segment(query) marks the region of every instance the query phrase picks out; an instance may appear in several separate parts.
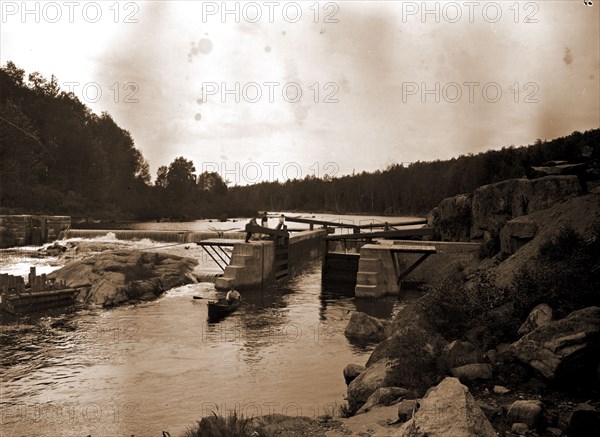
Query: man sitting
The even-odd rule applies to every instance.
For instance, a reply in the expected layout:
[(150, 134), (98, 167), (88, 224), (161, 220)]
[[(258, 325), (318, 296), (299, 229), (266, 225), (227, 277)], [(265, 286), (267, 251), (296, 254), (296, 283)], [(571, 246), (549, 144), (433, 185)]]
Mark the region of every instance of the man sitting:
[(230, 305), (237, 301), (238, 301), (242, 298), (241, 297), (240, 293), (236, 290), (229, 290), (226, 296), (227, 303)]

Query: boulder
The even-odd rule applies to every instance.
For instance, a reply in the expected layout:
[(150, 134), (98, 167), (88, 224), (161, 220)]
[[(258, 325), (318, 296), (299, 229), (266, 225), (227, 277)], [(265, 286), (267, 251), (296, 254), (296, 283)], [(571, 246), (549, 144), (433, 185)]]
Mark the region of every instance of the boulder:
[(551, 322), (532, 331), (513, 344), (515, 356), (522, 362), (539, 371), (545, 378), (559, 382), (575, 382), (588, 383), (595, 380), (598, 364), (600, 360), (600, 307), (589, 307), (584, 309), (573, 312), (563, 319)]
[(419, 401), (420, 407), (415, 413), (411, 420), (405, 423), (395, 432), (389, 435), (407, 437), (443, 436), (464, 437), (495, 437), (496, 433), (485, 415), (475, 401), (467, 388), (456, 379), (448, 377), (439, 384), (429, 390), (424, 398)]
[(344, 333), (347, 338), (367, 342), (379, 342), (387, 338), (389, 331), (389, 322), (368, 315), (368, 314), (360, 312), (354, 312), (352, 315)]
[(531, 311), (526, 320), (520, 327), (518, 331), (519, 336), (525, 335), (531, 332), (539, 327), (546, 325), (552, 321), (553, 315), (553, 311), (551, 307), (546, 304), (539, 304)]
[(481, 362), (482, 356), (472, 343), (466, 341), (454, 340), (443, 348), (440, 358), (440, 363), (448, 369), (465, 365)]
[(408, 394), (408, 390), (403, 388), (397, 387), (381, 387), (374, 392), (367, 400), (365, 404), (358, 410), (357, 414), (365, 413), (372, 409), (373, 407), (382, 405), (387, 406), (391, 405)]
[(356, 411), (367, 402), (368, 398), (378, 389), (382, 387), (388, 387), (393, 386), (391, 374), (391, 366), (392, 362), (389, 360), (382, 360), (369, 367), (351, 382), (347, 389), (347, 397), (349, 406), (351, 411)]
[(590, 435), (590, 430), (600, 430), (600, 412), (595, 408), (589, 404), (581, 403), (582, 404), (577, 404), (572, 413), (569, 421), (568, 432), (569, 437), (581, 437)]
[(440, 335), (417, 324), (409, 323), (406, 327), (402, 328), (376, 346), (366, 364), (367, 368), (381, 360), (390, 360), (394, 362), (392, 368), (393, 384), (389, 385), (423, 390), (430, 387), (438, 381), (439, 371), (437, 361), (446, 342)]
[(503, 415), (503, 411), (501, 407), (494, 403), (487, 403), (481, 400), (478, 400), (477, 403), (488, 419), (491, 422), (496, 420)]
[(398, 403), (398, 418), (400, 422), (405, 422), (411, 419), (413, 415), (418, 409), (420, 405), (416, 399), (405, 399)]
[(504, 254), (511, 255), (517, 252), (521, 247), (534, 238), (538, 231), (538, 225), (528, 216), (522, 216), (508, 221), (502, 228), (500, 232), (500, 246), (501, 250)]
[(514, 402), (510, 407), (507, 414), (509, 420), (513, 423), (524, 423), (530, 428), (539, 428), (543, 426), (545, 421), (544, 414), (545, 412), (543, 403), (538, 400), (519, 400)]
[(64, 281), (68, 287), (83, 288), (78, 297), (81, 302), (105, 306), (112, 306), (131, 301), (153, 299), (170, 288), (195, 282), (192, 269), (198, 264), (196, 260), (158, 252), (131, 250), (119, 250), (102, 253), (69, 263), (62, 268), (50, 274), (48, 278), (53, 278), (58, 281)]
[(545, 430), (543, 435), (546, 437), (561, 437), (563, 436), (563, 432), (559, 429), (554, 427), (547, 427)]
[(348, 385), (366, 369), (366, 367), (364, 366), (359, 365), (355, 364), (349, 364), (344, 368), (343, 373), (346, 385)]
[(523, 436), (527, 435), (530, 431), (528, 426), (526, 423), (516, 422), (518, 423), (513, 423), (511, 427), (511, 434), (514, 435), (523, 435)]
[(450, 371), (451, 375), (459, 379), (463, 383), (476, 381), (477, 380), (488, 380), (492, 378), (492, 365), (485, 363), (486, 364), (479, 363), (477, 364), (469, 364), (451, 369)]
[(513, 179), (479, 187), (474, 191), (472, 201), (472, 218), (471, 239), (482, 238), (487, 231), (487, 236), (499, 236), (500, 231), (508, 220), (548, 208), (554, 204), (582, 194), (582, 189), (578, 177), (572, 176), (550, 176), (532, 180), (524, 179)]

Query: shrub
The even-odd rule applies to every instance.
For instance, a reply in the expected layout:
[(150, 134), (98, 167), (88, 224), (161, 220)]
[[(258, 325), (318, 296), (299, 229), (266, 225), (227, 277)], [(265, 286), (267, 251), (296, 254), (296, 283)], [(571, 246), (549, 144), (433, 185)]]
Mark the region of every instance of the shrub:
[(541, 246), (539, 262), (532, 266), (521, 269), (517, 274), (510, 290), (510, 298), (514, 301), (521, 316), (525, 316), (534, 306), (540, 303), (546, 303), (559, 311), (556, 317), (562, 317), (574, 310), (600, 304), (600, 264), (597, 257), (600, 252), (600, 224), (593, 227), (590, 238), (586, 238), (570, 227), (563, 227), (555, 237)]
[(239, 415), (235, 411), (226, 417), (219, 415), (213, 412), (213, 416), (202, 418), (195, 429), (190, 429), (186, 432), (185, 437), (250, 437), (265, 436), (252, 428), (252, 420)]

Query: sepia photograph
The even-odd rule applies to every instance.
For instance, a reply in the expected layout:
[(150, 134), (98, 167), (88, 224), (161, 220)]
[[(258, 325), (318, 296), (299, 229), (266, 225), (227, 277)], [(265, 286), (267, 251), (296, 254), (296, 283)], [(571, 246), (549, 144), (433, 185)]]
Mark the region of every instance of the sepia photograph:
[(0, 437), (594, 437), (600, 435), (600, 0), (505, 0), (491, 1), (318, 0), (276, 1), (122, 0), (0, 1)]

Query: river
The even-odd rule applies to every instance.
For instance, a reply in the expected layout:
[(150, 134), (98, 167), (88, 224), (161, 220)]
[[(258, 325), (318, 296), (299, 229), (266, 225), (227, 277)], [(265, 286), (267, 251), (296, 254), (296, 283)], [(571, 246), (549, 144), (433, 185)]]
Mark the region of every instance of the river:
[[(393, 298), (373, 302), (355, 301), (351, 290), (335, 287), (324, 288), (321, 283), (320, 264), (317, 260), (298, 275), (261, 290), (243, 292), (245, 302), (239, 310), (218, 323), (208, 323), (206, 302), (191, 296), (214, 297), (215, 291), (212, 283), (193, 284), (169, 290), (158, 300), (109, 310), (82, 308), (17, 318), (3, 316), (0, 353), (1, 381), (2, 436), (159, 436), (164, 429), (176, 437), (203, 416), (216, 412), (226, 413), (235, 410), (247, 416), (277, 413), (314, 417), (337, 412), (346, 391), (342, 371), (347, 363), (364, 364), (373, 346), (352, 345), (342, 334), (352, 312), (358, 310), (381, 317), (389, 317), (402, 303)], [(13, 256), (7, 250), (0, 261), (0, 273), (24, 273), (33, 262), (42, 271), (50, 271), (65, 263), (59, 259)], [(227, 229), (236, 223), (140, 224), (138, 228), (202, 230), (212, 227)], [(134, 243), (144, 248), (163, 247), (162, 243), (146, 241)], [(212, 261), (203, 257), (199, 268), (214, 272)], [(366, 217), (343, 218), (349, 220), (366, 220)]]

